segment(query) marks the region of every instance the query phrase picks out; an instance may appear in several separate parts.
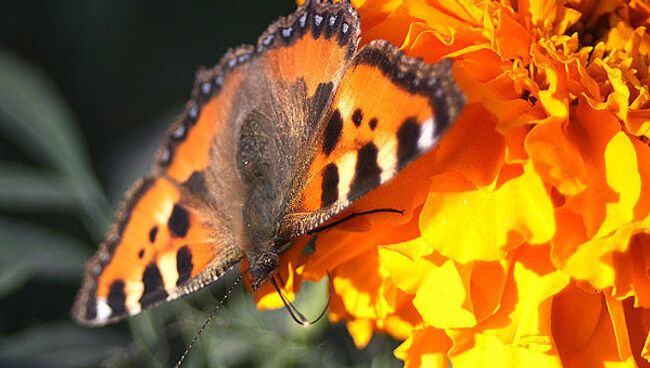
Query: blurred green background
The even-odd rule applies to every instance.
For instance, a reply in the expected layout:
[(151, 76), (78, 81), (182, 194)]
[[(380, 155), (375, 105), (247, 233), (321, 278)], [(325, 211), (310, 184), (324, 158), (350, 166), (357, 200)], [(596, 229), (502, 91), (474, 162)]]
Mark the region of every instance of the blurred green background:
[[(94, 251), (124, 190), (136, 177), (147, 172), (163, 131), (188, 100), (196, 68), (215, 64), (227, 48), (254, 41), (271, 21), (296, 9), (292, 1), (227, 1), (165, 2), (143, 1), (0, 1), (0, 367), (169, 366), (175, 362), (235, 275), (194, 295), (103, 329), (87, 329), (76, 326), (69, 318), (69, 309), (79, 283), (83, 264)], [(297, 326), (284, 310), (265, 312), (256, 310), (251, 297), (238, 287), (192, 352), (185, 366), (336, 367), (344, 366), (379, 367), (400, 365), (391, 355), (397, 343), (384, 336), (375, 337), (367, 349), (357, 351), (343, 325), (330, 326), (326, 320), (308, 328)], [(326, 303), (327, 281), (303, 289), (296, 304), (307, 315), (315, 316)]]

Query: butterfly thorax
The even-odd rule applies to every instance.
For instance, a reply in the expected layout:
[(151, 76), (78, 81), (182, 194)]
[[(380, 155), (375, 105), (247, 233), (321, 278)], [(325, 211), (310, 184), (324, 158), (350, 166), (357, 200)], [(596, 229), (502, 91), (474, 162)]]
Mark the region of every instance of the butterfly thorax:
[(303, 118), (277, 108), (273, 109), (262, 105), (245, 116), (241, 126), (237, 156), (239, 174), (247, 188), (243, 208), (243, 221), (246, 243), (245, 252), (250, 265), (249, 271), (253, 281), (253, 288), (256, 288), (275, 274), (279, 263), (279, 254), (285, 247), (276, 240), (280, 224), (287, 205), (287, 194), (290, 190), (290, 176), (294, 169), (297, 152), (290, 152), (301, 143), (296, 141), (305, 138), (290, 128), (299, 124), (290, 124), (291, 120)]

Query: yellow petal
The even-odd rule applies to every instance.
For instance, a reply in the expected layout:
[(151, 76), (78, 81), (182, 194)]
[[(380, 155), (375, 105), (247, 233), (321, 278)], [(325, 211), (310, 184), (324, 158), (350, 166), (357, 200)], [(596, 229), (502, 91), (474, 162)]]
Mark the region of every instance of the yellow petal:
[(349, 332), (352, 337), (355, 344), (359, 349), (366, 347), (372, 337), (374, 329), (373, 327), (373, 323), (370, 319), (360, 318), (358, 319), (354, 319), (347, 322), (346, 326)]
[(549, 241), (555, 232), (555, 227), (552, 203), (542, 181), (530, 164), (526, 164), (520, 176), (507, 181), (497, 188), (486, 187), (471, 191), (455, 193), (430, 193), (421, 214), (420, 223), (423, 238), (442, 254), (461, 263), (465, 263), (475, 260), (498, 260), (504, 256), (506, 249), (514, 247), (524, 242), (539, 244)]
[(454, 344), (449, 354), (454, 367), (491, 367), (498, 361), (499, 366), (542, 367), (561, 367), (560, 359), (555, 350), (550, 327), (552, 297), (566, 286), (570, 277), (559, 271), (555, 271), (548, 258), (548, 247), (536, 247), (526, 246), (519, 249), (513, 254), (514, 264), (505, 290), (501, 307), (495, 315), (487, 319), (474, 328), (467, 330), (446, 330)]
[(453, 261), (447, 261), (442, 266), (431, 268), (416, 293), (413, 303), (422, 316), (425, 323), (438, 328), (460, 328), (473, 326), (477, 323), (473, 312), (467, 309), (468, 294), (470, 278), (470, 274), (464, 270), (457, 268)]
[[(390, 277), (396, 286), (407, 293), (414, 294), (427, 276), (429, 270), (436, 266), (435, 262), (429, 258), (431, 257), (423, 258), (424, 255), (432, 252), (431, 246), (423, 239), (419, 237), (411, 241), (384, 246), (379, 247), (379, 254), (380, 260), (383, 266), (387, 270)], [(440, 265), (444, 262), (444, 258), (438, 255), (436, 264)]]
[(545, 181), (553, 185), (563, 194), (577, 194), (585, 188), (585, 166), (578, 147), (567, 138), (563, 130), (563, 121), (557, 120), (535, 126), (528, 135), (525, 142), (526, 150), (530, 156), (537, 171), (544, 177)]
[(616, 270), (614, 267), (614, 252), (621, 253), (627, 251), (632, 236), (648, 227), (650, 224), (630, 223), (620, 228), (608, 237), (598, 238), (594, 238), (578, 246), (576, 251), (568, 258), (566, 264), (563, 269), (573, 277), (580, 280), (587, 280), (596, 288), (601, 289), (614, 286), (616, 278)]
[(618, 201), (613, 203), (607, 203), (605, 220), (595, 235), (597, 237), (606, 235), (620, 226), (633, 220), (633, 211), (640, 194), (641, 184), (635, 150), (630, 140), (623, 132), (619, 132), (609, 142), (605, 151), (606, 180), (609, 187), (619, 195)]

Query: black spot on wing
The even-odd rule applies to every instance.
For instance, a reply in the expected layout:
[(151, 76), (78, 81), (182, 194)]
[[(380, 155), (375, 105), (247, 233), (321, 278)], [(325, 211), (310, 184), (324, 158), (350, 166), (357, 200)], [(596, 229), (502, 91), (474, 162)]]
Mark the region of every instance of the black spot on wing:
[(172, 235), (179, 237), (185, 237), (188, 231), (189, 227), (189, 215), (186, 209), (179, 204), (175, 204), (171, 215), (168, 221), (168, 227)]
[(361, 125), (363, 117), (362, 111), (359, 109), (355, 109), (355, 110), (352, 116), (352, 120), (356, 127), (358, 127)]
[(111, 308), (112, 314), (114, 316), (119, 316), (123, 315), (127, 313), (125, 304), (126, 300), (125, 289), (124, 291), (125, 283), (121, 280), (116, 280), (110, 285), (107, 301), (108, 306)]
[(183, 185), (192, 194), (201, 197), (205, 197), (208, 193), (207, 185), (205, 181), (205, 177), (201, 171), (194, 171), (192, 174)]
[(168, 295), (164, 288), (162, 277), (159, 269), (156, 263), (152, 262), (146, 268), (143, 274), (142, 281), (144, 285), (144, 291), (139, 301), (140, 304), (143, 309), (166, 298)]
[(323, 151), (327, 156), (333, 151), (341, 137), (342, 133), (343, 125), (343, 121), (339, 110), (337, 108), (330, 117), (324, 132)]
[(375, 130), (377, 126), (378, 122), (377, 118), (372, 118), (369, 122), (369, 127), (372, 129), (370, 130)]
[(407, 164), (417, 155), (418, 151), (417, 143), (420, 135), (420, 127), (415, 117), (409, 117), (401, 125), (397, 132), (398, 147), (397, 152), (397, 165), (398, 169), (402, 169)]
[(342, 46), (349, 42), (348, 41), (350, 37), (351, 34), (354, 33), (351, 28), (350, 23), (349, 23), (345, 20), (341, 22), (340, 31), (338, 34), (338, 43), (341, 47)]
[(322, 177), (322, 181), (321, 190), (322, 190), (321, 197), (322, 207), (328, 206), (334, 203), (338, 198), (338, 191), (339, 177), (337, 165), (333, 163), (329, 163), (324, 169)]
[(193, 271), (192, 255), (188, 247), (189, 246), (183, 246), (178, 250), (177, 255), (177, 265), (178, 279), (175, 285), (179, 286), (183, 284), (188, 281), (191, 275), (192, 269)]
[(378, 155), (378, 148), (374, 143), (370, 142), (365, 145), (359, 150), (356, 164), (354, 178), (347, 197), (351, 202), (371, 189), (379, 185), (381, 181), (381, 176), (382, 169), (379, 167), (377, 159)]
[(342, 18), (342, 14), (326, 14), (324, 22), (326, 22), (325, 27), (325, 37), (328, 39), (335, 35), (337, 35), (340, 31), (340, 26)]
[(325, 21), (325, 19), (324, 14), (323, 14), (316, 13), (312, 15), (312, 35), (314, 39), (316, 39), (320, 37)]
[(138, 253), (138, 258), (142, 259), (144, 255), (144, 249), (140, 249)]
[(158, 231), (158, 227), (157, 226), (153, 226), (150, 230), (149, 235), (149, 239), (151, 243), (153, 243), (155, 242)]

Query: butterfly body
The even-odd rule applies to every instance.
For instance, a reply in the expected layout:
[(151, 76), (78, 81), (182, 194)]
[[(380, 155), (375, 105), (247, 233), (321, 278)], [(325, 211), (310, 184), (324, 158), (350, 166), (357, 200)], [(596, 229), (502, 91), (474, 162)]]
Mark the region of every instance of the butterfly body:
[(391, 179), (397, 172), (431, 148), (464, 106), (465, 100), (454, 81), (450, 61), (430, 65), (405, 56), (387, 41), (372, 41), (359, 50), (359, 18), (350, 4), (308, 1), (293, 14), (275, 22), (260, 37), (256, 46), (244, 46), (228, 52), (214, 69), (199, 71), (192, 99), (185, 112), (169, 130), (150, 175), (138, 181), (126, 195), (115, 222), (95, 257), (89, 261), (73, 314), (78, 321), (91, 325), (104, 325), (162, 302), (172, 300), (210, 284), (241, 260), (247, 257), (253, 289), (258, 287), (276, 273), (281, 253), (291, 246), (291, 241), (327, 222), (367, 192)]

